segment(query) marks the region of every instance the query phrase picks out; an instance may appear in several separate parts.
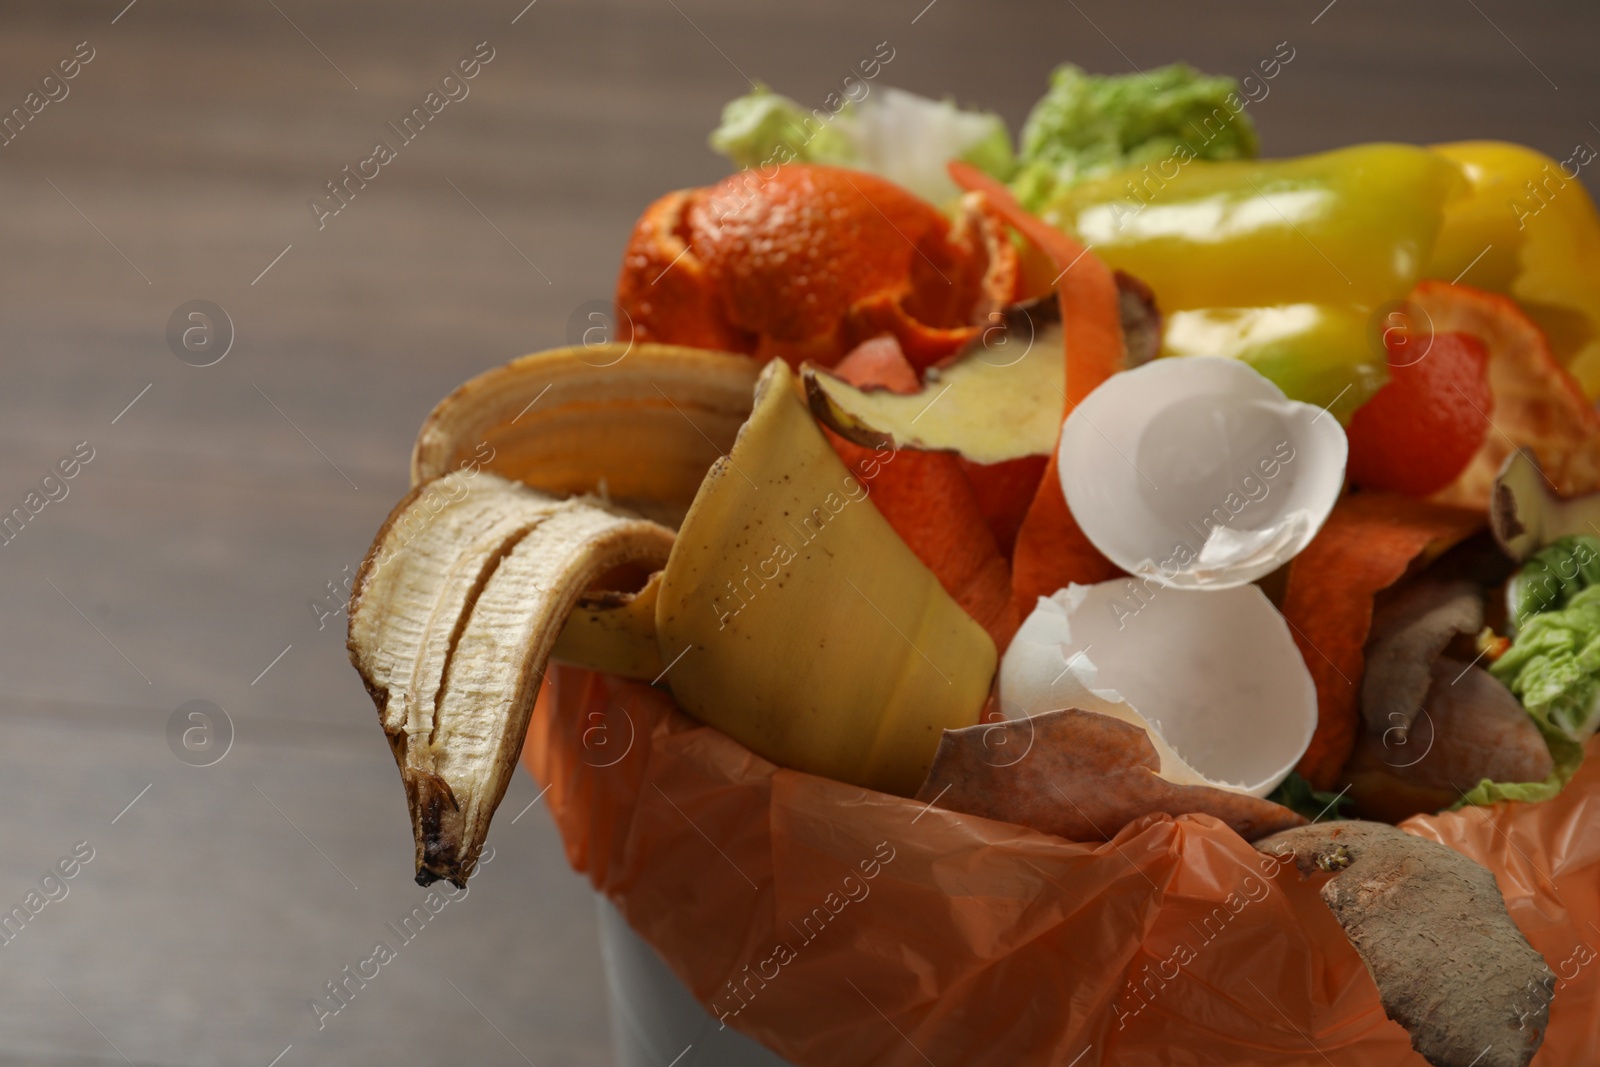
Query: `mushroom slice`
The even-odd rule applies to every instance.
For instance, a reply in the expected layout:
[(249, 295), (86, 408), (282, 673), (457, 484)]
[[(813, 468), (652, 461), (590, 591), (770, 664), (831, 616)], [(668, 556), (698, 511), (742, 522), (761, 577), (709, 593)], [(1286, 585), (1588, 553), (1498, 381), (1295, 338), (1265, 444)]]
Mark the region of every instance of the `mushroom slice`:
[(1507, 456), (1493, 484), (1488, 512), (1490, 528), (1496, 540), (1512, 559), (1520, 561), (1542, 548), (1566, 536), (1600, 533), (1600, 491), (1565, 499), (1556, 494), (1533, 453), (1527, 449), (1518, 449)]
[(1434, 662), (1457, 634), (1476, 634), (1484, 624), (1483, 593), (1469, 581), (1416, 580), (1406, 585), (1375, 607), (1366, 656), (1366, 668), (1362, 683), (1362, 716), (1369, 731), (1402, 740), (1422, 707), (1431, 685), (1430, 674)]
[(1531, 716), (1504, 684), (1479, 667), (1442, 656), (1432, 661), (1430, 686), (1422, 712), (1407, 731), (1365, 732), (1344, 772), (1349, 784), (1349, 795), (1361, 816), (1397, 823), (1416, 814), (1434, 812), (1449, 807), (1486, 780), (1495, 783), (1534, 783), (1547, 781), (1555, 767), (1551, 751)]

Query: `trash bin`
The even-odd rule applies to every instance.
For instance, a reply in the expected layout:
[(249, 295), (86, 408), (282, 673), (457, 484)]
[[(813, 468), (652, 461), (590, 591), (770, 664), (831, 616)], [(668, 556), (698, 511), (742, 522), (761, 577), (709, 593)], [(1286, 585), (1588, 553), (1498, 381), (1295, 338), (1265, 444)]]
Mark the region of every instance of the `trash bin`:
[[(624, 1067), (783, 1067), (787, 1061), (743, 1033), (758, 1032), (793, 1063), (922, 1067), (929, 1061), (975, 1067), (1159, 1063), (1178, 1050), (1197, 1066), (1394, 1067), (1418, 1062), (1406, 1031), (1386, 1018), (1370, 976), (1310, 880), (1261, 868), (1264, 858), (1223, 824), (1204, 816), (1149, 817), (1128, 825), (1113, 842), (1074, 842), (773, 766), (678, 711), (666, 694), (649, 686), (559, 666), (533, 714), (523, 761), (543, 784), (570, 861), (604, 896), (599, 913), (618, 1063)], [(1576, 967), (1600, 917), (1594, 873), (1600, 858), (1600, 759), (1589, 759), (1558, 798), (1538, 804), (1511, 803), (1411, 819), (1406, 827), (1486, 864), (1500, 879), (1511, 916), (1562, 977), (1539, 1063), (1545, 1067), (1590, 1066), (1600, 1025), (1600, 984)], [(715, 991), (736, 980), (739, 990), (712, 1000), (738, 1016), (739, 1033), (697, 1002), (679, 972)], [(617, 745), (598, 756), (593, 733), (602, 722)]]
[(720, 1024), (672, 973), (653, 948), (637, 935), (607, 898), (597, 895), (601, 951), (606, 971), (615, 1065), (619, 1067), (793, 1067), (752, 1039)]

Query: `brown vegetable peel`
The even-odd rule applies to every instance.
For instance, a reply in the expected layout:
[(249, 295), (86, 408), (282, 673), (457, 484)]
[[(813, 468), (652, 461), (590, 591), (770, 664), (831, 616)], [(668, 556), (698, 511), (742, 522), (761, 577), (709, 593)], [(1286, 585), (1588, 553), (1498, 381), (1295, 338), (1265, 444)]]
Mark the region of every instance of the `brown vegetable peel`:
[(1298, 827), (1256, 842), (1256, 849), (1279, 858), (1291, 857), (1305, 876), (1331, 876), (1319, 891), (1372, 975), (1386, 1012), (1412, 1035), (1412, 1047), (1436, 1067), (1526, 1067), (1543, 1041), (1556, 976), (1513, 924), (1491, 872), (1453, 849), (1381, 823), (1347, 821)]
[(1382, 735), (1397, 729), (1402, 737), (1422, 710), (1431, 685), (1430, 671), (1434, 662), (1456, 635), (1476, 633), (1484, 624), (1482, 593), (1473, 583), (1462, 581), (1446, 582), (1418, 579), (1397, 590), (1391, 597), (1380, 597), (1373, 614), (1362, 687), (1361, 710), (1368, 730)]
[(1430, 688), (1422, 705), (1425, 711), (1403, 735), (1398, 729), (1363, 732), (1354, 756), (1343, 772), (1357, 812), (1367, 818), (1395, 824), (1413, 815), (1446, 809), (1485, 779), (1499, 783), (1542, 782), (1554, 769), (1550, 749), (1530, 716), (1509, 689), (1482, 668), (1441, 656), (1432, 663)]
[(1133, 724), (1096, 712), (1068, 708), (1014, 720), (945, 731), (931, 769), (917, 798), (950, 810), (1014, 823), (1074, 840), (1108, 840), (1132, 820), (1157, 811), (1173, 815), (1203, 813), (1220, 819), (1248, 840), (1303, 824), (1303, 817), (1273, 802), (1210, 786), (1178, 785), (1158, 776), (1159, 758), (1147, 732)]

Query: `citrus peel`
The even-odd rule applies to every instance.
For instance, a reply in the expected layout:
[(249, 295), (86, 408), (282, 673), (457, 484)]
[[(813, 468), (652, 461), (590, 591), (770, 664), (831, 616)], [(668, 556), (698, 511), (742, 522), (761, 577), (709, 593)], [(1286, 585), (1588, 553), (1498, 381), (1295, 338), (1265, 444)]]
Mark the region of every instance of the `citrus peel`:
[(979, 332), (990, 314), (1014, 299), (1018, 275), (1017, 257), (993, 210), (979, 198), (964, 199), (954, 226), (935, 207), (879, 177), (845, 168), (799, 164), (739, 172), (713, 187), (671, 193), (649, 206), (630, 238), (617, 288), (618, 310), (631, 321), (638, 340), (712, 347), (772, 359), (831, 366), (859, 343), (884, 332), (893, 334), (914, 366), (925, 367), (954, 354)]
[[(1110, 269), (1075, 240), (1024, 210), (1005, 185), (960, 161), (949, 164), (950, 176), (965, 190), (983, 193), (999, 217), (1049, 257), (1058, 272), (1052, 281), (1060, 302), (1064, 338), (1065, 390), (1062, 417), (1125, 363), (1119, 291)], [(1018, 531), (1012, 556), (1013, 601), (1019, 616), (1026, 616), (1039, 596), (1047, 596), (1075, 582), (1092, 583), (1116, 576), (1118, 570), (1091, 544), (1078, 525), (1062, 493), (1056, 455), (1052, 452), (1034, 497)]]

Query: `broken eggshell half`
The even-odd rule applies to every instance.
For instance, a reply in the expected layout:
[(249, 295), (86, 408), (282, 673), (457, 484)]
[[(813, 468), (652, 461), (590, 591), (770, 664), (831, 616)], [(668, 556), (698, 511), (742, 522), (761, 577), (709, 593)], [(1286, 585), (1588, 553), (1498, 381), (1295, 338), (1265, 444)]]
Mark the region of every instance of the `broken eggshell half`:
[(1006, 651), (999, 673), (1000, 708), (1009, 720), (1069, 707), (1106, 714), (1146, 729), (1158, 754), (1160, 777), (1179, 785), (1208, 785), (1263, 798), (1285, 778), (1309, 746), (1317, 715), (1315, 687), (1285, 620), (1256, 586), (1246, 585), (1216, 592), (1167, 588), (1140, 578), (1125, 578), (1089, 586), (1073, 585), (1039, 601)]
[(1301, 551), (1319, 530), (1341, 492), (1348, 450), (1344, 430), (1324, 409), (1287, 399), (1279, 388), (1246, 364), (1231, 358), (1200, 357), (1164, 358), (1112, 376), (1089, 395), (1066, 419), (1061, 435), (1058, 460), (1064, 494), (1084, 534), (1109, 559), (1127, 572), (1173, 587), (1217, 590), (1240, 586), (1277, 569)]

